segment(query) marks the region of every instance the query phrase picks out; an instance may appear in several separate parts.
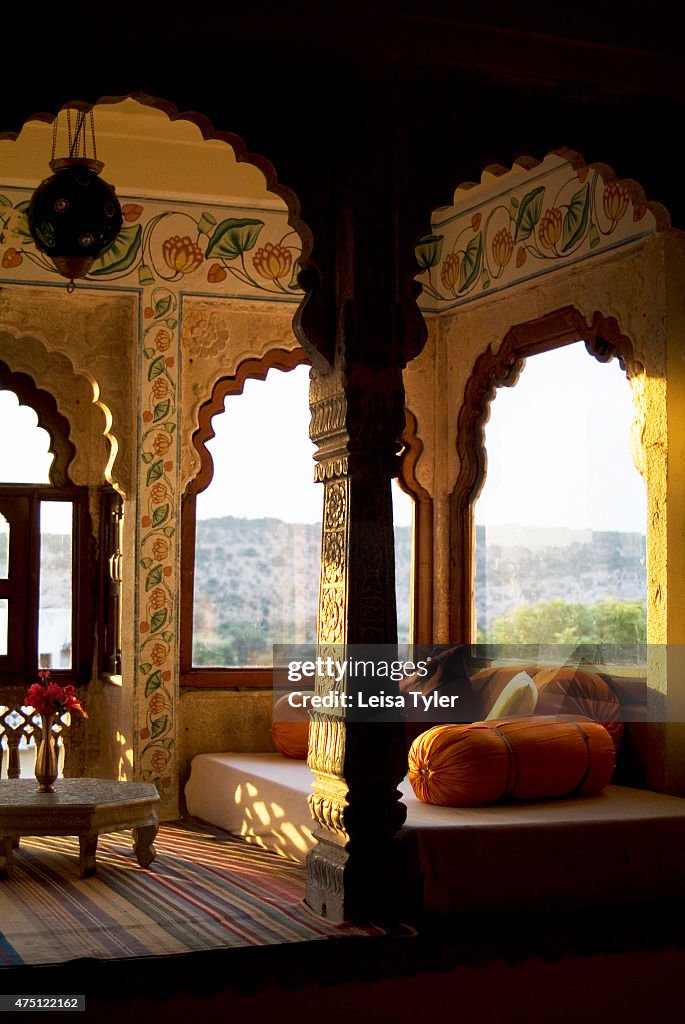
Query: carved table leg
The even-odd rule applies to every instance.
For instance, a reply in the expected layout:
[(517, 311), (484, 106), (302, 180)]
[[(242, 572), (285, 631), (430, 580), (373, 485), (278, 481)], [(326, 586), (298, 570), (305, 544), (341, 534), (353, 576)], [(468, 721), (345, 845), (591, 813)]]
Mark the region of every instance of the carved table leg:
[(86, 877), (94, 874), (96, 870), (96, 854), (98, 839), (98, 833), (84, 834), (79, 836), (79, 846), (80, 850), (79, 863), (79, 872), (81, 877)]
[(156, 851), (153, 843), (158, 831), (158, 824), (156, 821), (153, 825), (145, 826), (132, 830), (134, 846), (136, 857), (140, 866), (147, 867), (153, 862), (156, 856)]
[(6, 837), (0, 837), (0, 875), (11, 878), (13, 873), (13, 867), (12, 850), (16, 840)]

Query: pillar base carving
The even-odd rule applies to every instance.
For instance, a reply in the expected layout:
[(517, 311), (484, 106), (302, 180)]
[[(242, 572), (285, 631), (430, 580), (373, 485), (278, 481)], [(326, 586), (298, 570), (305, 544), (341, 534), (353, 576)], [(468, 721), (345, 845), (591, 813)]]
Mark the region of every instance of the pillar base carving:
[(389, 841), (373, 843), (367, 839), (356, 843), (339, 844), (319, 830), (314, 832), (319, 844), (307, 855), (307, 879), (305, 891), (305, 904), (321, 918), (336, 924), (347, 922), (372, 922), (384, 927), (415, 918), (421, 907), (421, 880), (417, 848), (413, 834), (395, 837)]

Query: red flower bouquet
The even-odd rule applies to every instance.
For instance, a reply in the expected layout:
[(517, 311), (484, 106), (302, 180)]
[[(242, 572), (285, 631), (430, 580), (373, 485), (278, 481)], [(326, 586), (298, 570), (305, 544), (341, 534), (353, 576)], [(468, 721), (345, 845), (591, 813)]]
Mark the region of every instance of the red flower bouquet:
[(24, 706), (32, 708), (39, 713), (60, 715), (66, 711), (79, 711), (84, 717), (88, 717), (80, 701), (77, 697), (73, 684), (62, 687), (50, 680), (50, 671), (43, 670), (38, 673), (40, 682), (32, 684), (29, 688), (23, 702)]

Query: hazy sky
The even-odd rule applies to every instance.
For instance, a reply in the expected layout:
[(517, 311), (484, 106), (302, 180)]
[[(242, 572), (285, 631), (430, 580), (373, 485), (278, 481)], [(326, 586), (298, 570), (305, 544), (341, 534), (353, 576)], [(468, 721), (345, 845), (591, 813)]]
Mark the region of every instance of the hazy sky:
[(646, 532), (646, 488), (630, 454), (629, 440), (633, 411), (631, 389), (617, 361), (602, 365), (589, 355), (581, 342), (569, 346), (529, 358), (515, 387), (499, 389), (491, 406), (490, 421), (486, 424), (487, 478), (476, 507), (476, 522), (488, 525), (517, 524)]
[[(617, 362), (600, 366), (579, 343), (529, 359), (515, 388), (499, 388), (486, 429), (489, 474), (476, 507), (476, 521), (487, 525), (518, 524), (645, 532), (646, 498), (644, 484), (633, 463), (628, 442), (633, 411), (630, 388)], [(323, 486), (313, 483), (313, 446), (308, 439), (308, 368), (303, 366), (287, 373), (271, 370), (265, 381), (247, 380), (242, 396), (227, 397), (224, 413), (214, 417), (215, 438), (207, 444), (214, 460), (214, 480), (208, 489), (197, 497), (198, 518), (271, 516), (289, 521), (314, 522), (321, 520)], [(12, 394), (0, 392), (0, 430), (5, 441), (0, 447), (0, 482), (45, 482), (50, 458), (47, 452), (47, 434), (37, 428), (35, 413), (19, 405)], [(409, 524), (412, 502), (396, 488), (396, 523)], [(28, 448), (6, 440), (26, 437)]]
[[(247, 380), (243, 393), (249, 401), (230, 395), (225, 402), (225, 412), (214, 417), (212, 424), (216, 437), (206, 444), (214, 461), (214, 476), (209, 488), (197, 497), (197, 517), (204, 518), (230, 515), (242, 517), (271, 516), (293, 522), (321, 522), (324, 485), (313, 483), (315, 446), (308, 439), (309, 417), (309, 367), (301, 366), (289, 372), (270, 370), (265, 381)], [(412, 501), (395, 486), (395, 522), (406, 526), (411, 523)], [(239, 487), (231, 487), (231, 481), (242, 481)]]

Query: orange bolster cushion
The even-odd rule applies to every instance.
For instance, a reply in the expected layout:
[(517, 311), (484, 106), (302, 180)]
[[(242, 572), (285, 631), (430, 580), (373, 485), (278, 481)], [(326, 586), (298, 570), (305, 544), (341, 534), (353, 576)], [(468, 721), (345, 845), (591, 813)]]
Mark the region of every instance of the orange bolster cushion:
[(579, 668), (561, 667), (562, 668), (540, 670), (532, 677), (538, 692), (537, 712), (544, 715), (561, 714), (586, 717), (603, 725), (611, 735), (617, 749), (620, 743), (623, 733), (622, 711), (620, 701), (613, 690), (599, 674)]
[(601, 724), (589, 721), (571, 721), (552, 716), (534, 716), (525, 718), (433, 727), (416, 738), (409, 751), (409, 778), (416, 797), (423, 802), (446, 806), (480, 806), (506, 800), (552, 798), (600, 792), (610, 781), (615, 767), (615, 750), (612, 738)]
[(310, 714), (305, 708), (292, 707), (288, 699), (289, 694), (285, 694), (274, 703), (271, 727), (271, 734), (274, 744), (279, 752), (289, 758), (306, 760), (308, 752)]

